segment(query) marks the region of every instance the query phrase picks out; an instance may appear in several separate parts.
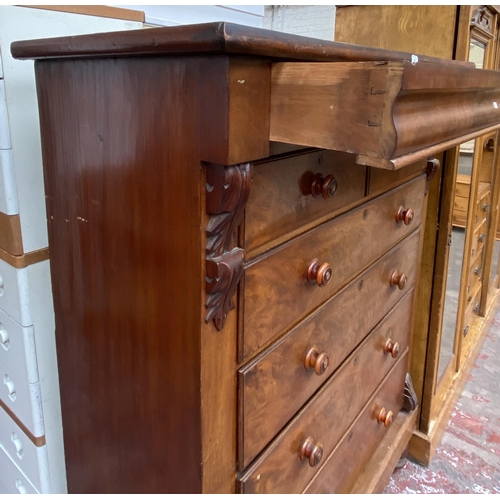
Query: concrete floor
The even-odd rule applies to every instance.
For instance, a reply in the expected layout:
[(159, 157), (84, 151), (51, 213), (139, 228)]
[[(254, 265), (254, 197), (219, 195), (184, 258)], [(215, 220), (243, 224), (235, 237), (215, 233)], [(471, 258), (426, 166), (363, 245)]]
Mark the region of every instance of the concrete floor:
[(384, 493), (445, 493), (449, 494), (462, 493), (500, 493), (500, 310), (498, 310), (471, 373), (453, 413), (434, 458), (428, 469), (408, 461), (404, 467), (394, 472)]

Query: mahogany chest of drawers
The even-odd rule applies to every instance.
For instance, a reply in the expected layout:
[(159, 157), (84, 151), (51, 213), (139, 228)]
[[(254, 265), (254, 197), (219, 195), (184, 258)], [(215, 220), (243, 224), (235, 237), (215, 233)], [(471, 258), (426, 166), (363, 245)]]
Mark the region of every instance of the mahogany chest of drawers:
[[(463, 100), (475, 70), (470, 65), (333, 43), (218, 23), (206, 25), (15, 43), (11, 51), (18, 58), (36, 58), (65, 448), (69, 491), (82, 493), (263, 492), (269, 493), (350, 492), (395, 422), (408, 422), (417, 403), (405, 388), (411, 344), (413, 302), (418, 276), (426, 186), (437, 164), (426, 159), (482, 127), (498, 128), (499, 115), (484, 105), (480, 124), (471, 109), (469, 123), (460, 128), (448, 120)], [(491, 98), (492, 79), (481, 77), (485, 95), (476, 89), (477, 106)], [(434, 106), (441, 97), (447, 113), (420, 118), (419, 112)], [(404, 399), (409, 413), (400, 413)]]

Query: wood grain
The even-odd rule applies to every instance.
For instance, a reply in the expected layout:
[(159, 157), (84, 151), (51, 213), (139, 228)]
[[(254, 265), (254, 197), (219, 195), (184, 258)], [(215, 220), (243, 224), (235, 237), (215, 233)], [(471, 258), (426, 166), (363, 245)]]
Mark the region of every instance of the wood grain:
[(68, 13), (102, 17), (106, 18), (119, 19), (145, 23), (145, 15), (143, 11), (113, 7), (101, 5), (32, 5), (25, 5), (24, 7), (58, 11)]
[(368, 46), (385, 49), (394, 49), (446, 59), (453, 59), (455, 20), (457, 13), (457, 6), (447, 5), (352, 5), (339, 7), (336, 12), (335, 33), (336, 41)]
[[(407, 356), (396, 364), (387, 376), (375, 394), (364, 407), (352, 425), (345, 433), (342, 439), (314, 478), (302, 493), (310, 494), (317, 493), (329, 494), (336, 493), (350, 493), (365, 466), (370, 463), (370, 459), (385, 436), (391, 433), (393, 427), (397, 422), (397, 416), (402, 404), (404, 379), (408, 362)], [(392, 410), (396, 416), (396, 420), (389, 429), (378, 423), (375, 416), (382, 407)]]
[(201, 170), (198, 152), (197, 62), (177, 59), (134, 59), (51, 61), (36, 64), (41, 123), (58, 360), (66, 463), (69, 493), (201, 492), (200, 331), (202, 303), (202, 282), (200, 203)]
[[(347, 429), (394, 364), (396, 360), (382, 351), (389, 331), (392, 338), (402, 345), (407, 345), (411, 324), (411, 300), (406, 300), (407, 307), (395, 307), (346, 360), (339, 369), (283, 430), (267, 449), (239, 479), (241, 493), (297, 493), (302, 491), (315, 474), (316, 470), (298, 459), (301, 446), (308, 436), (322, 444), (325, 456), (331, 453)], [(406, 349), (399, 357), (404, 358), (408, 350)], [(401, 407), (403, 382), (401, 386)]]
[[(383, 254), (393, 245), (405, 237), (420, 224), (425, 177), (422, 176), (399, 188), (390, 192), (319, 227), (255, 261), (248, 264), (245, 270), (244, 313), (243, 324), (242, 352), (245, 359), (286, 329), (300, 320)], [(306, 281), (306, 270), (314, 258), (333, 265), (333, 277), (327, 286), (319, 287)], [(415, 217), (410, 227), (396, 222), (395, 217), (400, 206), (413, 208)], [(379, 235), (377, 239), (372, 238), (373, 233)]]
[(7, 215), (0, 211), (0, 249), (12, 256), (21, 256), (23, 253), (23, 247), (21, 230), (20, 219), (20, 215)]
[[(227, 53), (260, 56), (267, 58), (287, 60), (318, 61), (411, 61), (412, 54), (398, 51), (391, 51), (322, 40), (319, 45), (317, 39), (223, 22), (215, 22), (202, 24), (88, 35), (16, 42), (12, 46), (12, 53), (15, 58), (86, 57), (94, 57), (98, 55), (114, 55), (206, 53)], [(474, 67), (471, 63), (461, 63), (425, 56), (418, 56), (422, 62), (433, 62), (448, 66)]]
[[(492, 103), (500, 103), (499, 76), (496, 72), (455, 67), (449, 69), (430, 64), (391, 63), (273, 63), (270, 138), (279, 141), (351, 152), (358, 154), (360, 163), (393, 170), (430, 156), (427, 148), (450, 140), (462, 142), (465, 135), (493, 126), (500, 121), (500, 109)], [(350, 135), (342, 125), (347, 118), (355, 133)], [(347, 82), (358, 74), (356, 86)], [(431, 109), (439, 109), (440, 113), (430, 113)], [(413, 154), (410, 162), (403, 157)], [(301, 127), (297, 122), (297, 117), (301, 117)]]
[[(366, 167), (357, 165), (352, 155), (331, 151), (319, 151), (256, 164), (254, 170), (252, 189), (245, 214), (245, 247), (247, 258), (251, 258), (264, 250), (276, 245), (276, 240), (280, 242), (304, 231), (303, 227), (328, 216), (330, 218), (343, 211), (350, 205), (362, 199), (365, 193)], [(311, 193), (312, 178), (318, 173), (334, 176), (337, 182), (337, 191), (332, 199), (314, 198)]]
[[(239, 448), (240, 458), (240, 468), (245, 467), (338, 367), (346, 357), (389, 311), (395, 306), (406, 311), (409, 318), (412, 314), (412, 294), (403, 299), (400, 291), (389, 286), (388, 278), (395, 268), (404, 269), (408, 276), (407, 290), (413, 288), (416, 280), (420, 232), (418, 230), (328, 301), (317, 311), (253, 361), (239, 370), (240, 433), (242, 437)], [(305, 355), (314, 344), (322, 352), (326, 352), (329, 358), (329, 366), (323, 375), (318, 376), (312, 371), (306, 371), (304, 367)], [(356, 315), (359, 304), (363, 304), (363, 315)], [(403, 351), (406, 346), (405, 342), (400, 342)], [(280, 371), (275, 370), (275, 366), (280, 366)]]

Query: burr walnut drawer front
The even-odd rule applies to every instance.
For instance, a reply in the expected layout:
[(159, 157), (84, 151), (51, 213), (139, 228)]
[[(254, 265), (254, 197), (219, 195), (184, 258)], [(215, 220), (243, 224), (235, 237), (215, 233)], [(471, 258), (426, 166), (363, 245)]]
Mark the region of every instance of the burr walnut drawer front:
[[(389, 339), (394, 343), (399, 343), (402, 356), (406, 352), (411, 324), (412, 294), (407, 294), (349, 357), (336, 372), (247, 470), (239, 479), (239, 489), (245, 493), (300, 493), (316, 473), (316, 466), (321, 462), (323, 454), (327, 455), (332, 451), (352, 422), (386, 375), (397, 359), (384, 351)], [(244, 436), (245, 440), (252, 439), (254, 436)]]
[[(406, 292), (414, 286), (417, 272), (420, 230), (417, 230), (325, 303), (319, 310), (298, 325), (255, 359), (239, 370), (239, 400), (241, 419), (239, 423), (240, 447), (239, 468), (245, 468), (250, 462), (327, 379), (363, 339), (392, 308), (396, 303), (411, 316), (411, 296), (399, 302)], [(395, 271), (405, 273), (407, 281), (403, 290), (390, 285), (390, 278)]]
[(349, 205), (362, 200), (365, 194), (366, 174), (366, 167), (356, 164), (354, 155), (332, 151), (316, 151), (254, 165), (252, 187), (246, 208), (245, 223), (245, 246), (248, 258), (264, 249), (288, 239), (308, 225), (315, 224), (322, 218), (330, 218), (339, 210), (347, 211)]
[(331, 296), (349, 281), (420, 225), (425, 184), (425, 176), (421, 176), (337, 218), (327, 222), (263, 257), (246, 265), (244, 280), (244, 307), (242, 340), (240, 347), (239, 360), (244, 359), (303, 318)]
[(344, 435), (342, 439), (330, 456), (326, 459), (315, 477), (303, 492), (308, 494), (317, 493), (350, 493), (356, 481), (358, 476), (383, 439), (391, 424), (398, 414), (403, 404), (404, 384), (407, 370), (408, 356), (404, 356), (394, 367), (383, 382), (380, 388), (363, 409), (353, 424)]

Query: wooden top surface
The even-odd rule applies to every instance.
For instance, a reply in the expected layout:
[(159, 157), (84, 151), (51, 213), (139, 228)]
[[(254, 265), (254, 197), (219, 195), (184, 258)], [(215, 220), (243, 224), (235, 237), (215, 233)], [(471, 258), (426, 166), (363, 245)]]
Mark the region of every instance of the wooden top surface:
[[(274, 31), (221, 22), (212, 23), (127, 31), (14, 42), (11, 46), (12, 55), (19, 59), (36, 59), (70, 57), (127, 56), (196, 53), (229, 53), (269, 57), (276, 60), (329, 61), (415, 61), (415, 55), (409, 53), (354, 45), (338, 42), (332, 42)], [(431, 57), (418, 55), (418, 61), (457, 66), (475, 66), (467, 62), (448, 61)]]

